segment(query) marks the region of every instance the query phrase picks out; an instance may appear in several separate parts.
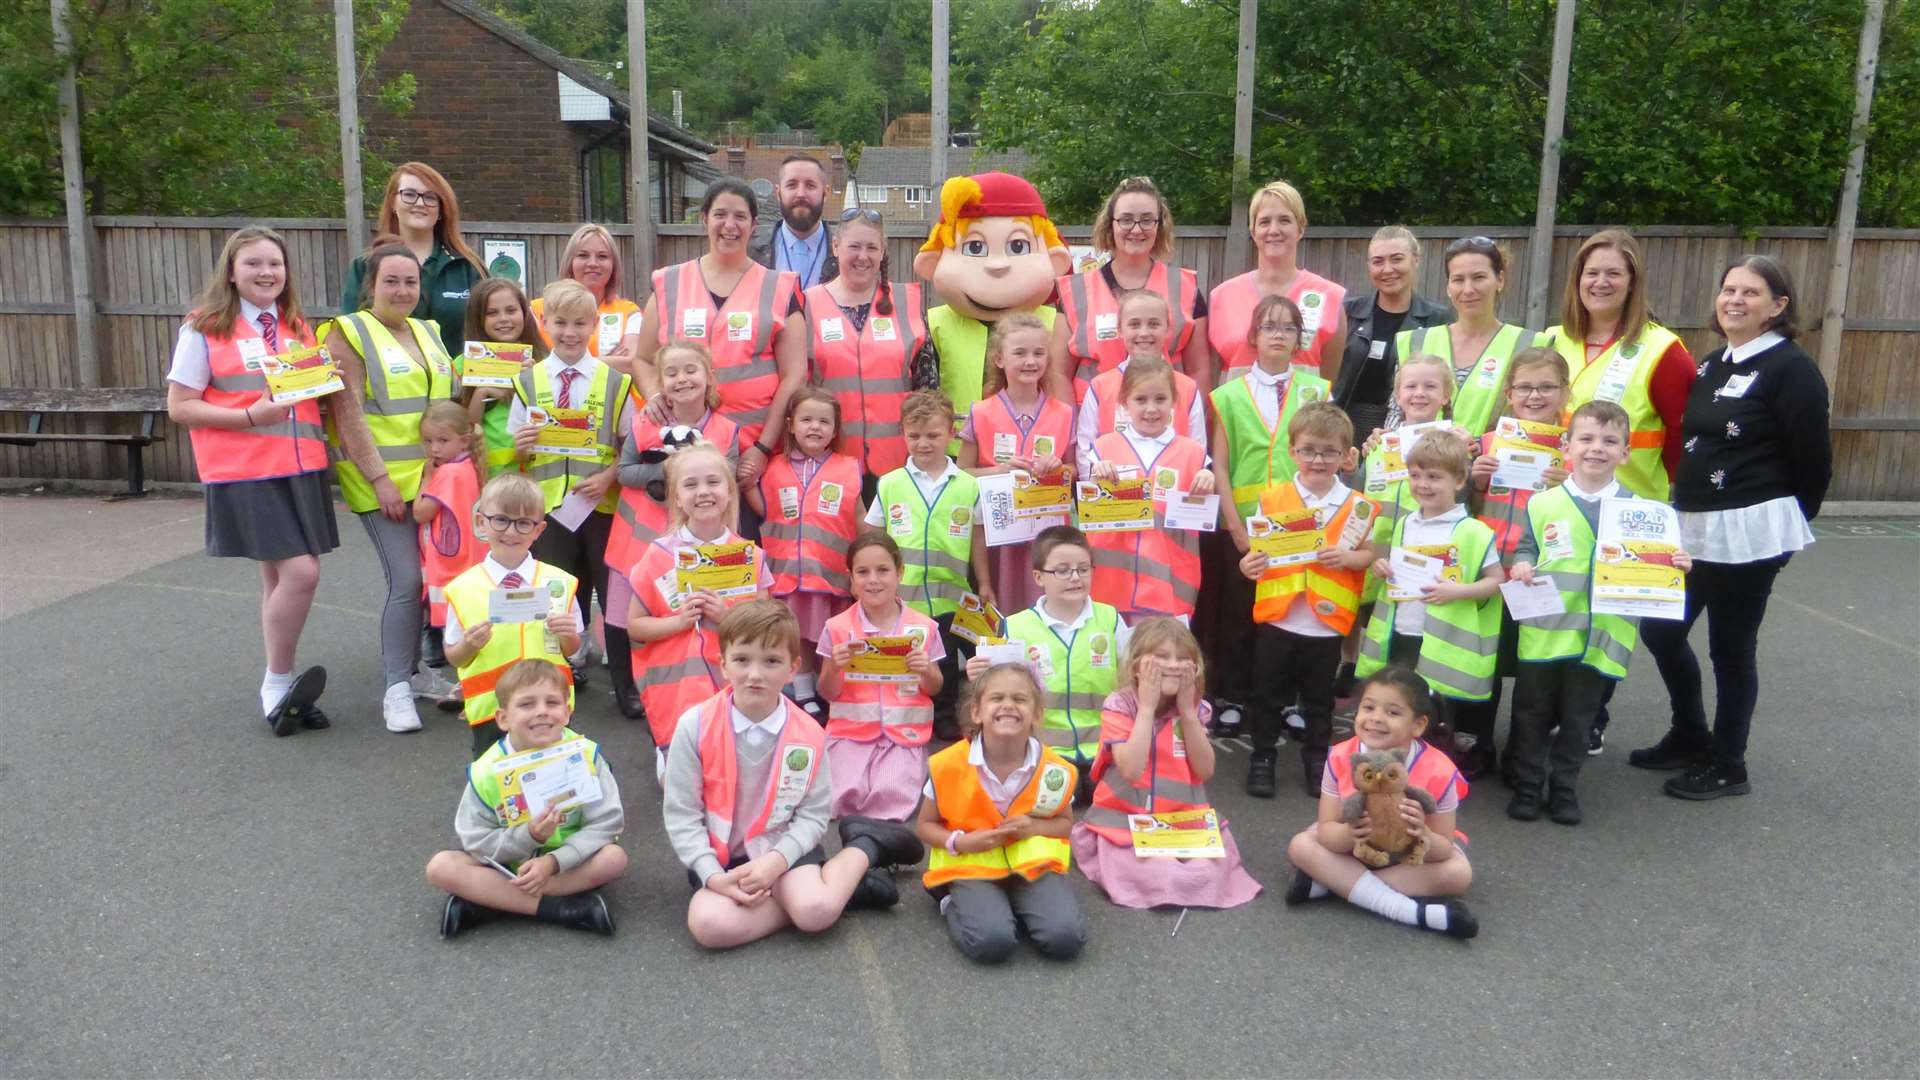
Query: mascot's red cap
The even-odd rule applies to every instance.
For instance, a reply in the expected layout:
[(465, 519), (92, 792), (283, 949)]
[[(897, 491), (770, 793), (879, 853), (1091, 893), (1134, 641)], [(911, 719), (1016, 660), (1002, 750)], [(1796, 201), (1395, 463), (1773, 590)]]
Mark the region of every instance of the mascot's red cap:
[[(970, 219), (974, 218), (1035, 215), (1046, 217), (1047, 213), (1043, 200), (1035, 187), (1024, 178), (1000, 172), (990, 172), (972, 176), (980, 189), (979, 197), (962, 205), (959, 216)], [(940, 221), (947, 222), (944, 211)]]

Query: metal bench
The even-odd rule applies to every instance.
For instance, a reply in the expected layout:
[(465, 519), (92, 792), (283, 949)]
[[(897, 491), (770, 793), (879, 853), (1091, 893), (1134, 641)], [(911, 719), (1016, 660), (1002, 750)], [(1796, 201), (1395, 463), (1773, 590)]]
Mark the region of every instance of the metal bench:
[[(96, 443), (126, 446), (128, 457), (128, 491), (114, 498), (140, 498), (146, 494), (142, 449), (164, 437), (156, 432), (156, 418), (167, 411), (166, 390), (152, 387), (78, 388), (36, 388), (0, 387), (0, 412), (28, 414), (26, 431), (0, 430), (0, 444), (32, 446), (42, 442), (63, 443)], [(43, 419), (48, 414), (82, 414), (139, 415), (139, 431), (130, 433), (55, 433), (42, 431)]]

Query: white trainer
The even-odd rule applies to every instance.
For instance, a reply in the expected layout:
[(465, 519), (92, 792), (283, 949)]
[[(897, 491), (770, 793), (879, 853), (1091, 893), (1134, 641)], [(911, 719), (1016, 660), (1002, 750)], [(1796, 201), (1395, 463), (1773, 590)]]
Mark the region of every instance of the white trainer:
[(423, 667), (411, 677), (409, 684), (412, 696), (420, 699), (437, 701), (449, 695), (457, 688), (458, 684), (451, 681), (441, 674), (439, 670), (431, 667)]
[(396, 733), (409, 733), (421, 730), (422, 723), (413, 700), (413, 690), (408, 683), (394, 683), (386, 689), (383, 701), (383, 715), (387, 730)]

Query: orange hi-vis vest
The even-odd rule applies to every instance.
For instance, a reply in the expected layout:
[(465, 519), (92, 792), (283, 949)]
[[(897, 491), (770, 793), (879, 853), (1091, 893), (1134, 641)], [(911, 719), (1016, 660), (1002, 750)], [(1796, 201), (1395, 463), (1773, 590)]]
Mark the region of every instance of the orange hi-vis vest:
[(809, 484), (802, 485), (790, 454), (782, 454), (769, 461), (758, 483), (766, 510), (759, 539), (774, 577), (773, 593), (781, 597), (800, 591), (849, 597), (848, 549), (862, 527), (860, 501), (862, 475), (858, 460), (843, 453), (833, 453), (815, 468)]
[(841, 409), (841, 447), (870, 475), (879, 476), (904, 465), (908, 457), (900, 406), (911, 389), (911, 362), (929, 338), (919, 283), (891, 284), (894, 313), (887, 317), (870, 312), (857, 331), (824, 285), (817, 285), (803, 293), (808, 325), (808, 353), (811, 378), (838, 399)]
[[(1067, 321), (1067, 350), (1076, 361), (1075, 394), (1083, 398), (1086, 386), (1097, 375), (1111, 370), (1128, 356), (1119, 327), (1119, 302), (1124, 293), (1115, 295), (1102, 268), (1060, 277), (1055, 284), (1062, 314)], [(1200, 294), (1196, 272), (1155, 260), (1144, 289), (1166, 298), (1171, 316), (1165, 356), (1177, 370), (1194, 331), (1196, 305)]]
[[(1124, 369), (1114, 368), (1095, 377), (1088, 386), (1097, 406), (1096, 437), (1111, 432), (1125, 432), (1130, 422), (1128, 415), (1120, 405)], [(1177, 370), (1173, 375), (1175, 395), (1171, 425), (1176, 434), (1198, 441), (1204, 441), (1207, 433), (1191, 431), (1191, 419), (1198, 388), (1195, 380)], [(1088, 398), (1083, 394), (1082, 403), (1083, 408)]]
[[(450, 581), (485, 558), (487, 548), (475, 534), (474, 516), (481, 485), (470, 456), (463, 455), (454, 461), (435, 468), (420, 495), (438, 501), (443, 508), (433, 521), (417, 527), (424, 583), (429, 604), (431, 626), (445, 626), (446, 604), (444, 588)], [(452, 539), (456, 544), (451, 552), (443, 552), (436, 540)]]
[[(1449, 787), (1457, 788), (1457, 801), (1465, 802), (1469, 788), (1466, 778), (1460, 774), (1452, 761), (1423, 740), (1417, 738), (1412, 745), (1407, 764), (1407, 784), (1426, 790), (1437, 804), (1445, 797)], [(1335, 778), (1339, 798), (1344, 799), (1354, 794), (1351, 756), (1362, 749), (1361, 741), (1355, 736), (1331, 747), (1327, 764)], [(1455, 838), (1461, 841), (1467, 840), (1466, 834), (1456, 829)]]
[(1074, 409), (1065, 402), (1043, 395), (1039, 410), (1031, 427), (1024, 431), (1016, 420), (1009, 398), (1004, 390), (974, 403), (971, 415), (979, 465), (1005, 465), (1016, 456), (1033, 458), (1053, 455), (1064, 463), (1072, 461), (1075, 455)]
[[(226, 483), (292, 476), (327, 468), (329, 461), (318, 398), (297, 403), (286, 420), (276, 424), (230, 430), (207, 427), (188, 430), (198, 476), (203, 483)], [(268, 353), (259, 326), (237, 316), (229, 336), (205, 335), (211, 378), (201, 397), (210, 405), (241, 410), (267, 399), (267, 386), (259, 363)], [(302, 327), (296, 334), (276, 312), (276, 325), (284, 345), (312, 346), (316, 341), (310, 327)], [(197, 311), (189, 314), (188, 322), (198, 315)]]
[(752, 262), (723, 306), (715, 308), (697, 259), (654, 271), (652, 281), (659, 321), (659, 345), (678, 338), (701, 342), (709, 349), (721, 402), (720, 411), (739, 425), (745, 446), (756, 443), (769, 419), (769, 411), (780, 380), (773, 344), (798, 291), (798, 279), (792, 272), (771, 270)]
[[(964, 832), (993, 829), (1014, 815), (1050, 818), (1071, 814), (1077, 775), (1074, 766), (1053, 750), (1043, 746), (1027, 784), (1002, 814), (980, 781), (977, 767), (969, 760), (974, 741), (964, 739), (931, 756), (927, 765), (943, 827)], [(1035, 836), (984, 852), (951, 855), (942, 847), (929, 847), (929, 868), (923, 875), (923, 885), (938, 896), (950, 882), (961, 880), (1000, 880), (1016, 874), (1030, 882), (1047, 873), (1067, 874), (1071, 861), (1071, 845), (1067, 839)]]
[[(1082, 819), (1097, 834), (1119, 845), (1132, 845), (1127, 816), (1209, 808), (1205, 786), (1197, 780), (1190, 767), (1185, 740), (1178, 737), (1178, 720), (1172, 719), (1156, 726), (1146, 771), (1138, 783), (1129, 783), (1114, 765), (1111, 745), (1104, 744), (1090, 771), (1096, 785), (1090, 806)], [(1110, 710), (1103, 710), (1103, 728), (1108, 727), (1107, 717), (1119, 715)], [(1134, 723), (1155, 721), (1135, 715), (1129, 718)]]
[[(671, 527), (666, 505), (656, 501), (643, 489), (622, 486), (616, 510), (618, 520), (611, 528), (604, 562), (608, 567), (628, 576), (644, 547), (667, 533)], [(710, 409), (696, 427), (708, 441), (725, 454), (735, 448), (738, 437), (738, 425)], [(643, 451), (661, 446), (663, 428), (646, 417), (644, 409), (636, 404), (629, 409), (629, 437), (635, 447)]]
[[(1093, 599), (1112, 606), (1125, 615), (1156, 614), (1191, 616), (1202, 582), (1197, 532), (1156, 527), (1131, 531), (1097, 531), (1089, 534), (1094, 571), (1091, 589)], [(1151, 483), (1157, 519), (1164, 517), (1166, 492), (1171, 489), (1190, 490), (1195, 475), (1205, 466), (1205, 451), (1193, 440), (1177, 436), (1151, 461), (1141, 461), (1124, 435), (1109, 432), (1095, 441), (1096, 458), (1113, 463), (1124, 472), (1131, 465)]]
[[(817, 777), (824, 754), (825, 735), (817, 723), (783, 695), (780, 705), (786, 715), (775, 754), (775, 768), (763, 807), (755, 820), (742, 824), (738, 839), (751, 859), (774, 845), (760, 841), (771, 830), (787, 825)], [(711, 695), (700, 708), (697, 742), (701, 765), (704, 814), (712, 848), (723, 867), (731, 863), (730, 850), (736, 837), (736, 823), (731, 820), (739, 792), (739, 766), (731, 716), (733, 694), (730, 688)]]
[[(1268, 570), (1256, 583), (1253, 611), (1254, 623), (1278, 624), (1297, 600), (1304, 596), (1318, 622), (1343, 636), (1353, 629), (1368, 570), (1341, 570), (1316, 561)], [(1260, 496), (1259, 511), (1269, 517), (1305, 510), (1296, 482), (1290, 481), (1268, 487)], [(1370, 501), (1352, 491), (1332, 517), (1318, 526), (1337, 539), (1359, 503)]]
[[(827, 735), (857, 742), (876, 742), (883, 736), (897, 745), (911, 747), (927, 745), (932, 735), (933, 703), (918, 681), (909, 684), (864, 682), (844, 679), (839, 693), (829, 701)], [(832, 645), (868, 637), (861, 606), (857, 602), (825, 623), (825, 635)], [(938, 640), (938, 627), (932, 618), (901, 602), (901, 615), (895, 635), (905, 635), (915, 630), (921, 630), (923, 643)]]
[[(628, 325), (632, 325), (637, 333), (638, 325), (632, 318), (642, 312), (641, 306), (625, 298), (611, 297), (598, 304), (595, 331), (588, 339), (588, 353), (596, 358), (617, 350), (626, 333)], [(531, 300), (530, 308), (543, 343), (551, 350), (552, 340), (544, 325), (544, 300), (536, 296)]]
[[(1222, 358), (1222, 379), (1236, 369), (1252, 365), (1257, 355), (1249, 341), (1253, 312), (1263, 296), (1258, 286), (1257, 269), (1224, 282), (1214, 288), (1209, 296), (1208, 337), (1213, 350)], [(1301, 268), (1286, 293), (1299, 307), (1302, 315), (1301, 352), (1294, 358), (1295, 365), (1318, 369), (1327, 355), (1338, 356), (1345, 343), (1333, 341), (1342, 319), (1345, 290), (1341, 285)]]
[[(641, 643), (635, 638), (631, 653), (634, 673), (656, 747), (668, 747), (678, 718), (687, 710), (725, 687), (717, 629), (701, 620), (687, 630), (656, 641)], [(677, 588), (677, 545), (664, 538), (649, 543), (629, 575), (630, 583), (647, 616), (667, 617), (677, 613), (683, 600)], [(727, 606), (755, 598), (752, 594), (724, 599)], [(752, 551), (756, 579), (762, 554), (757, 546)], [(735, 542), (740, 538), (729, 532), (715, 543)]]

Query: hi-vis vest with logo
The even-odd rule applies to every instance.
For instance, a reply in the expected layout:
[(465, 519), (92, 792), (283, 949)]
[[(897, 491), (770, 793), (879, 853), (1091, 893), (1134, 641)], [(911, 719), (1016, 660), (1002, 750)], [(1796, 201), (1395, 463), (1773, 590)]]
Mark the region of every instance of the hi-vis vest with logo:
[(1034, 607), (1022, 610), (1007, 617), (1007, 638), (1040, 650), (1045, 663), (1042, 673), (1046, 697), (1043, 723), (1037, 734), (1043, 743), (1088, 764), (1094, 760), (1100, 748), (1100, 711), (1107, 696), (1115, 689), (1120, 663), (1118, 636), (1120, 619), (1115, 607), (1091, 601), (1092, 613), (1079, 628), (1063, 640)]
[[(986, 364), (985, 356), (989, 332), (987, 325), (945, 304), (929, 311), (927, 317), (928, 330), (940, 358), (939, 371), (942, 391), (950, 401), (956, 418), (969, 416), (973, 403), (982, 397)], [(1039, 318), (1051, 333), (1057, 313), (1054, 308), (1042, 305), (1031, 312)], [(948, 452), (951, 457), (959, 453), (958, 423), (956, 419), (955, 439), (950, 441)]]
[(1586, 361), (1584, 343), (1557, 326), (1547, 332), (1552, 338), (1552, 346), (1567, 360), (1572, 377), (1566, 415), (1590, 400), (1614, 401), (1627, 412), (1631, 423), (1628, 460), (1616, 471), (1621, 486), (1642, 497), (1667, 502), (1671, 484), (1662, 456), (1667, 430), (1649, 395), (1650, 381), (1663, 356), (1678, 339), (1670, 330), (1649, 320), (1633, 343), (1612, 342), (1591, 364)]
[[(1456, 802), (1464, 802), (1469, 792), (1469, 783), (1448, 758), (1423, 740), (1416, 739), (1411, 746), (1407, 763), (1407, 785), (1425, 790), (1437, 804), (1444, 800), (1449, 789), (1455, 789)], [(1358, 737), (1352, 737), (1330, 748), (1328, 766), (1334, 777), (1339, 796), (1343, 800), (1355, 792), (1352, 780), (1352, 755), (1364, 748)], [(1456, 829), (1453, 836), (1459, 841), (1467, 840), (1466, 834)]]
[(1005, 390), (974, 403), (971, 414), (978, 464), (1005, 464), (1017, 456), (1036, 458), (1050, 455), (1070, 463), (1075, 457), (1074, 432), (1074, 410), (1070, 404), (1042, 394), (1039, 410), (1030, 428), (1023, 432), (1015, 417)]
[[(927, 763), (938, 812), (944, 828), (966, 832), (993, 829), (1012, 816), (1050, 818), (1069, 813), (1077, 776), (1074, 766), (1044, 745), (1027, 785), (1002, 814), (981, 783), (969, 756), (973, 743), (962, 740), (933, 755)], [(922, 883), (931, 892), (958, 880), (999, 880), (1016, 874), (1030, 882), (1047, 873), (1068, 873), (1072, 851), (1067, 839), (1035, 836), (984, 852), (952, 855), (940, 845), (929, 845), (929, 862)]]
[[(1222, 358), (1221, 372), (1223, 376), (1255, 362), (1256, 352), (1249, 342), (1253, 312), (1262, 298), (1257, 269), (1218, 284), (1209, 295), (1208, 338), (1213, 351)], [(1301, 351), (1294, 364), (1317, 370), (1331, 351), (1341, 349), (1345, 343), (1333, 340), (1341, 323), (1346, 290), (1339, 284), (1301, 268), (1285, 294), (1297, 304), (1302, 314)]]
[[(1179, 720), (1170, 718), (1162, 723), (1136, 714), (1125, 719), (1131, 724), (1153, 723), (1155, 728), (1146, 770), (1137, 783), (1128, 782), (1115, 766), (1110, 748), (1104, 748), (1095, 763), (1091, 774), (1097, 785), (1083, 821), (1092, 831), (1115, 844), (1130, 845), (1132, 838), (1127, 816), (1209, 808), (1205, 787), (1193, 774), (1185, 740), (1180, 737)], [(1126, 714), (1110, 712), (1104, 715), (1119, 717)]]
[(1613, 679), (1624, 679), (1637, 641), (1638, 619), (1606, 614), (1590, 615), (1595, 534), (1564, 485), (1536, 494), (1527, 504), (1526, 517), (1539, 551), (1534, 575), (1550, 579), (1561, 594), (1565, 612), (1518, 621), (1518, 657), (1523, 663), (1574, 659)]
[[(1415, 669), (1435, 693), (1462, 700), (1488, 701), (1495, 680), (1502, 602), (1497, 594), (1486, 600), (1459, 600), (1427, 605), (1421, 646)], [(1357, 677), (1365, 678), (1387, 666), (1397, 604), (1383, 592), (1367, 625), (1356, 667)], [(1468, 583), (1477, 579), (1494, 538), (1490, 528), (1468, 516), (1455, 524), (1450, 537), (1451, 556)], [(1392, 547), (1402, 546), (1407, 518), (1403, 516), (1393, 527), (1390, 540)]]
[[(1124, 371), (1117, 368), (1098, 374), (1088, 385), (1088, 394), (1082, 396), (1082, 409), (1090, 398), (1096, 406), (1095, 437), (1112, 432), (1126, 432), (1130, 422), (1126, 410), (1119, 408)], [(1175, 395), (1171, 418), (1171, 426), (1176, 434), (1204, 443), (1206, 439), (1206, 431), (1191, 431), (1193, 407), (1199, 392), (1196, 381), (1182, 372), (1174, 371), (1173, 376)]]
[[(499, 778), (495, 772), (496, 764), (508, 755), (508, 743), (502, 737), (469, 765), (469, 781), (476, 795), (502, 822), (508, 816), (505, 811)], [(584, 809), (577, 807), (568, 812), (559, 827), (535, 852), (535, 856), (557, 851), (584, 824)], [(598, 747), (596, 743), (569, 729), (563, 732), (560, 742), (579, 742), (589, 764), (597, 768)]]
[[(1319, 623), (1343, 635), (1350, 631), (1357, 614), (1368, 570), (1342, 570), (1316, 561), (1267, 571), (1256, 582), (1252, 621), (1263, 624), (1279, 624), (1296, 600), (1304, 597)], [(1259, 501), (1260, 512), (1268, 516), (1305, 510), (1296, 482), (1289, 481), (1266, 489)], [(1331, 536), (1339, 536), (1357, 505), (1368, 500), (1350, 491), (1345, 501), (1321, 527)]]
[[(1529, 525), (1526, 508), (1534, 492), (1528, 489), (1515, 489), (1490, 485), (1486, 491), (1480, 493), (1480, 510), (1475, 516), (1494, 532), (1497, 549), (1501, 555), (1503, 566), (1510, 567), (1519, 541), (1527, 532)], [(1483, 435), (1475, 452), (1479, 454), (1490, 454), (1494, 435)]]
[[(874, 742), (883, 737), (900, 746), (924, 746), (931, 740), (934, 704), (918, 681), (910, 684), (878, 683), (844, 680), (838, 694), (829, 701), (827, 735), (859, 742)], [(857, 602), (825, 622), (825, 638), (829, 648), (846, 641), (864, 640), (862, 607)], [(931, 618), (903, 603), (896, 635), (920, 634), (922, 645), (937, 640), (938, 626)]]
[[(1512, 324), (1501, 324), (1471, 371), (1459, 385), (1453, 397), (1450, 412), (1452, 421), (1476, 437), (1486, 433), (1502, 406), (1501, 393), (1514, 355), (1522, 349), (1547, 342), (1546, 336)], [(1442, 325), (1400, 331), (1396, 338), (1396, 353), (1402, 365), (1414, 355), (1426, 353), (1454, 363), (1449, 326)]]
[[(632, 318), (641, 313), (641, 307), (633, 301), (617, 297), (610, 297), (597, 306), (595, 331), (587, 341), (589, 355), (598, 357), (617, 350), (628, 331), (630, 325), (637, 334), (639, 323)], [(552, 349), (552, 340), (544, 325), (544, 300), (536, 296), (531, 301), (531, 310), (539, 333), (548, 350)]]
[(731, 717), (732, 693), (730, 689), (715, 694), (700, 708), (697, 744), (701, 762), (702, 798), (711, 847), (723, 866), (731, 864), (730, 849), (738, 841), (749, 860), (775, 847), (779, 833), (787, 826), (817, 776), (824, 753), (825, 733), (812, 718), (783, 696), (780, 705), (786, 716), (774, 751), (776, 765), (765, 802), (753, 821), (737, 823), (730, 818), (736, 807), (740, 772)]
[[(725, 687), (716, 625), (700, 620), (686, 630), (645, 644), (633, 638), (632, 668), (656, 747), (669, 746), (677, 720), (685, 711)], [(682, 546), (674, 534), (649, 543), (635, 564), (628, 580), (646, 615), (666, 618), (678, 613), (683, 600), (677, 589), (677, 550)], [(763, 554), (757, 545), (749, 549), (758, 581)], [(727, 608), (755, 598), (754, 594), (722, 599)], [(715, 543), (732, 543), (741, 539), (729, 530)]]
[(848, 548), (862, 526), (860, 500), (862, 476), (858, 460), (844, 453), (835, 453), (814, 469), (810, 484), (802, 486), (790, 455), (780, 454), (768, 462), (758, 484), (766, 508), (759, 539), (774, 577), (773, 595), (782, 596), (802, 591), (849, 597)]
[(654, 271), (652, 281), (659, 319), (658, 342), (663, 345), (678, 337), (700, 342), (710, 350), (714, 376), (721, 400), (720, 410), (740, 427), (746, 446), (758, 442), (780, 379), (773, 346), (798, 290), (798, 277), (789, 271), (773, 271), (752, 262), (722, 307), (716, 309), (697, 259)]
[(804, 292), (808, 326), (808, 351), (811, 377), (841, 403), (841, 450), (861, 464), (865, 472), (878, 477), (903, 465), (908, 458), (900, 410), (910, 386), (912, 362), (928, 338), (920, 286), (916, 283), (891, 284), (893, 315), (870, 314), (857, 330), (823, 284)]
[[(454, 369), (446, 354), (437, 327), (410, 317), (407, 325), (426, 364), (423, 368), (369, 311), (339, 316), (321, 327), (320, 338), (338, 348), (342, 342), (361, 358), (365, 375), (362, 396), (363, 415), (378, 455), (403, 500), (412, 501), (418, 493), (427, 455), (418, 434), (421, 416), (433, 400), (450, 399), (458, 388)], [(332, 410), (326, 413), (327, 434), (342, 495), (353, 513), (368, 513), (380, 506), (371, 483), (347, 457)]]
[[(573, 704), (572, 671), (567, 656), (549, 647), (544, 621), (495, 625), (488, 641), (458, 672), (464, 703), (464, 715), (470, 726), (493, 722), (498, 710), (495, 687), (508, 668), (523, 659), (544, 659), (558, 666), (568, 684), (569, 708)], [(496, 586), (483, 564), (469, 568), (444, 587), (446, 600), (465, 631), (488, 622), (489, 599)], [(570, 575), (545, 563), (535, 562), (534, 579), (527, 584), (549, 596), (549, 607), (570, 612), (577, 598), (578, 581)]]
[[(326, 468), (328, 457), (318, 398), (297, 403), (287, 419), (275, 424), (230, 430), (200, 426), (188, 429), (197, 473), (203, 483), (223, 483), (293, 476)], [(266, 398), (266, 381), (260, 365), (268, 350), (258, 326), (237, 316), (229, 336), (204, 335), (209, 361), (210, 379), (201, 396), (209, 405), (242, 410)], [(313, 346), (314, 334), (303, 326), (296, 334), (281, 317), (277, 324), (288, 345)], [(187, 322), (198, 316), (197, 311), (190, 313)]]
[[(667, 507), (642, 488), (617, 485), (618, 501), (615, 511), (619, 519), (610, 530), (605, 559), (606, 566), (628, 576), (645, 547), (668, 532), (670, 525)], [(738, 436), (738, 426), (717, 412), (710, 410), (695, 427), (705, 439), (723, 453), (734, 453)], [(662, 446), (662, 428), (648, 418), (644, 409), (636, 405), (630, 407), (629, 439), (641, 452)]]
[(1330, 383), (1309, 369), (1295, 367), (1291, 370), (1276, 424), (1269, 428), (1253, 396), (1255, 389), (1250, 377), (1244, 376), (1229, 381), (1213, 390), (1209, 397), (1227, 442), (1228, 461), (1224, 463), (1231, 497), (1243, 519), (1252, 514), (1263, 490), (1270, 485), (1288, 483), (1296, 472), (1287, 433), (1291, 419), (1302, 405), (1329, 399)]
[(974, 476), (954, 469), (931, 499), (926, 497), (904, 467), (881, 477), (876, 496), (883, 509), (883, 527), (900, 549), (904, 564), (899, 589), (900, 598), (921, 612), (935, 618), (957, 610), (961, 596), (969, 590), (969, 573), (978, 485)]
[(1156, 527), (1130, 531), (1097, 531), (1089, 535), (1094, 572), (1091, 590), (1094, 597), (1122, 611), (1180, 616), (1193, 614), (1201, 579), (1197, 531), (1164, 529), (1165, 492), (1172, 489), (1189, 490), (1198, 471), (1205, 467), (1205, 453), (1197, 442), (1177, 435), (1150, 461), (1142, 461), (1125, 436), (1111, 432), (1096, 439), (1096, 459), (1111, 462), (1124, 471), (1131, 466), (1150, 483), (1156, 514)]
[[(548, 512), (558, 507), (575, 484), (614, 464), (622, 421), (631, 396), (631, 377), (606, 364), (600, 364), (597, 378), (583, 388), (575, 378), (571, 407), (587, 409), (595, 440), (596, 457), (586, 458), (534, 453), (523, 471), (543, 489)], [(526, 407), (555, 408), (554, 376), (549, 374), (544, 361), (525, 369), (516, 383), (516, 393)], [(611, 486), (596, 507), (596, 512), (612, 513), (619, 501), (618, 484)], [(578, 397), (584, 389), (584, 401)]]
[[(1103, 268), (1057, 278), (1056, 293), (1062, 304), (1060, 311), (1067, 321), (1067, 351), (1076, 360), (1075, 395), (1084, 399), (1086, 386), (1097, 375), (1111, 370), (1128, 356), (1119, 327), (1119, 298), (1109, 286)], [(1163, 355), (1177, 370), (1182, 367), (1184, 354), (1193, 333), (1199, 291), (1196, 271), (1155, 261), (1143, 290), (1160, 295), (1167, 301), (1171, 319)]]

